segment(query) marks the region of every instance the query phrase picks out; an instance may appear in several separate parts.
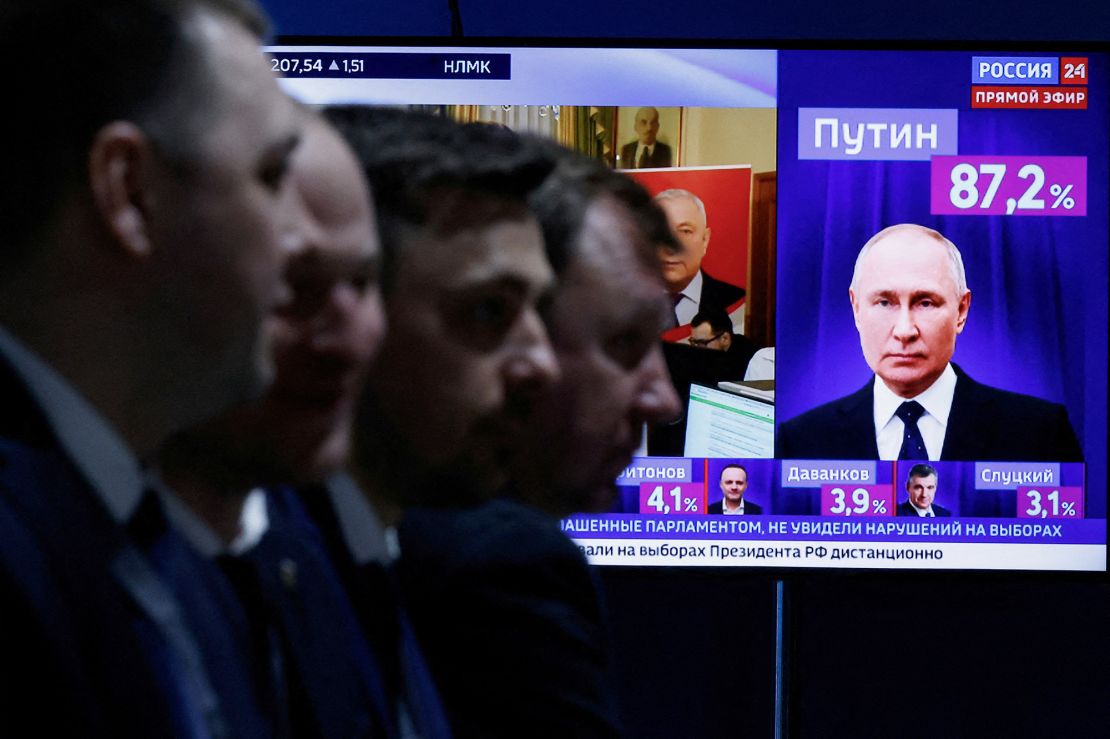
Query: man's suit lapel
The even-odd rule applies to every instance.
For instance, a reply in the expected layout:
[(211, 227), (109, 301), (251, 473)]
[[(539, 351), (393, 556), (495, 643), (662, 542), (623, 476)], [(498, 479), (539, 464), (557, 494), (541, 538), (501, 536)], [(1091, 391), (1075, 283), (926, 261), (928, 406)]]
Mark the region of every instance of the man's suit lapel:
[[(37, 451), (3, 442), (0, 452), (6, 463), (0, 467), (0, 486), (7, 497), (23, 512), (23, 517), (47, 551), (49, 560), (61, 563), (54, 573), (64, 590), (73, 596), (68, 608), (80, 609), (83, 623), (116, 611), (112, 599), (128, 602), (146, 618), (147, 626), (115, 624), (114, 628), (133, 628), (135, 637), (144, 644), (144, 659), (177, 705), (176, 714), (186, 726), (177, 726), (184, 736), (223, 736), (218, 702), (208, 680), (198, 648), (181, 615), (175, 599), (147, 559), (111, 519), (69, 461), (56, 452)], [(144, 640), (143, 633), (151, 629), (163, 643), (155, 645)], [(91, 638), (111, 639), (108, 633), (96, 634), (93, 628)], [(126, 620), (123, 609), (119, 609), (120, 620)], [(108, 581), (120, 588), (115, 593)]]
[[(159, 653), (148, 648), (151, 665), (180, 702), (178, 715), (185, 723), (186, 736), (219, 736), (223, 735), (218, 702), (204, 670), (199, 651), (174, 598), (152, 566), (109, 515), (91, 487), (65, 455), (43, 413), (5, 360), (0, 359), (0, 451), (0, 489), (18, 508), (54, 560), (63, 563), (58, 573), (69, 593), (83, 592), (99, 601), (113, 597), (110, 593), (96, 592), (106, 571), (134, 606), (147, 618), (172, 651)], [(70, 607), (85, 608), (89, 602), (77, 602)]]
[[(980, 392), (980, 386), (954, 364), (957, 380), (940, 460), (989, 458), (986, 450), (996, 447), (993, 436), (998, 430), (997, 424), (988, 422), (994, 419), (995, 410), (990, 399)], [(1015, 429), (1016, 434), (1022, 432)]]
[(827, 440), (831, 448), (838, 448), (841, 453), (835, 458), (854, 459), (879, 459), (874, 423), (874, 406), (873, 383), (877, 380), (873, 377), (862, 389), (847, 397), (836, 409), (838, 420), (836, 432), (838, 438)]
[[(299, 674), (300, 684), (316, 714), (315, 718), (322, 736), (391, 736), (395, 728), (379, 665), (362, 638), (356, 619), (316, 532), (290, 492), (282, 488), (267, 492), (270, 528), (256, 547), (245, 554), (258, 569), (265, 589), (287, 636), (286, 646)], [(341, 680), (334, 680), (346, 671)]]

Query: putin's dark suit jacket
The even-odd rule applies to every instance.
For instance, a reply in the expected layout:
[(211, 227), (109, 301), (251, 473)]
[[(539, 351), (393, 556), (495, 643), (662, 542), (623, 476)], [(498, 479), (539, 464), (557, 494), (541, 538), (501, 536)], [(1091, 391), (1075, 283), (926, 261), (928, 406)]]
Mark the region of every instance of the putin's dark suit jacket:
[[(758, 515), (762, 514), (762, 509), (759, 505), (745, 499), (744, 504), (744, 515)], [(707, 511), (708, 514), (724, 514), (723, 505), (723, 500), (709, 505)]]
[[(919, 514), (908, 500), (898, 504), (896, 511), (896, 516), (910, 516), (919, 517)], [(935, 517), (951, 517), (951, 512), (947, 509), (934, 503), (932, 509)]]
[[(958, 378), (940, 459), (968, 461), (1082, 461), (1082, 453), (1063, 406), (1040, 399), (987, 386), (974, 381), (956, 365), (952, 365)], [(878, 459), (873, 417), (873, 379), (853, 394), (811, 410), (782, 424), (778, 429), (776, 457), (790, 459)]]
[(39, 407), (4, 360), (0, 360), (0, 736), (179, 737), (269, 737), (274, 733), (252, 686), (246, 654), (240, 649), (247, 636), (246, 625), (232, 592), (214, 565), (198, 558), (184, 541), (165, 528), (155, 496), (148, 495), (128, 527), (119, 526), (61, 448)]
[[(672, 167), (672, 155), (670, 147), (666, 144), (658, 142), (654, 146), (652, 153), (648, 158), (646, 168)], [(623, 146), (621, 152), (621, 167), (626, 169), (639, 168), (636, 160), (637, 140)]]

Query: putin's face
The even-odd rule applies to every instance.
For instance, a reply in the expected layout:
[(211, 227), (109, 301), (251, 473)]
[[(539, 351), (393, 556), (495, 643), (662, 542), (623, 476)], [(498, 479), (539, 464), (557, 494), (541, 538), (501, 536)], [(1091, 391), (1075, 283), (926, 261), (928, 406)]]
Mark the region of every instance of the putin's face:
[(658, 112), (655, 108), (649, 107), (641, 108), (637, 111), (634, 126), (639, 142), (647, 147), (655, 144), (659, 128), (659, 117)]
[(673, 293), (678, 292), (685, 288), (697, 273), (707, 249), (711, 233), (696, 203), (688, 197), (669, 197), (656, 200), (665, 214), (678, 248), (659, 247), (658, 253), (664, 281), (668, 290)]
[(920, 509), (928, 509), (931, 505), (935, 496), (937, 485), (937, 479), (936, 475), (928, 475), (923, 477), (912, 477), (907, 480), (906, 487), (909, 499), (913, 505)]
[(856, 283), (849, 294), (865, 360), (878, 377), (897, 395), (907, 398), (914, 397), (930, 387), (945, 369), (953, 354), (956, 338), (966, 323), (971, 297), (970, 292), (958, 296), (953, 265), (945, 245), (922, 230), (908, 227), (895, 231), (873, 245), (860, 264)]

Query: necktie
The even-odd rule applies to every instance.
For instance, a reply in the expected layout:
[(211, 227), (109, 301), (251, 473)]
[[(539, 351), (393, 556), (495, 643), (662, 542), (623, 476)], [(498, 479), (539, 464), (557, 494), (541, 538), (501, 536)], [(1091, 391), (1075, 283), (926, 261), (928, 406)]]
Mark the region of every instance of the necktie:
[(648, 149), (646, 146), (641, 148), (641, 153), (637, 164), (637, 168), (647, 168), (649, 165), (649, 158)]
[(682, 324), (682, 323), (677, 314), (677, 307), (681, 301), (683, 296), (682, 293), (674, 293), (670, 295), (672, 302), (672, 313), (673, 323), (671, 327), (672, 328), (676, 327)]
[(898, 460), (927, 460), (928, 456), (923, 439), (917, 424), (925, 411), (923, 407), (915, 401), (906, 401), (896, 410), (896, 415), (903, 421), (904, 427), (903, 442), (898, 456)]

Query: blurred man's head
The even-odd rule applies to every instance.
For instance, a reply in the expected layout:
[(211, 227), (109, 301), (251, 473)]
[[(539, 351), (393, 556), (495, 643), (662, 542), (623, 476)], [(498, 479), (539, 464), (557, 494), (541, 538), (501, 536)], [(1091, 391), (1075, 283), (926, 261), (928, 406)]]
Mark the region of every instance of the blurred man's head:
[(690, 345), (695, 347), (720, 351), (727, 351), (732, 345), (732, 327), (731, 319), (723, 308), (716, 308), (703, 308), (695, 315), (691, 322), (691, 334), (689, 340)]
[(849, 294), (865, 360), (878, 377), (897, 395), (910, 399), (931, 387), (947, 366), (954, 352), (956, 338), (964, 329), (971, 301), (960, 253), (953, 244), (936, 231), (914, 224), (901, 224), (881, 230), (865, 244), (858, 255)]
[(659, 128), (659, 115), (657, 109), (653, 107), (642, 107), (637, 110), (635, 117), (634, 128), (637, 135), (638, 142), (646, 146), (650, 146), (655, 144)]
[[(14, 304), (33, 295), (41, 309), (34, 325), (21, 324), (16, 310), (5, 304), (2, 319), (38, 348), (96, 404), (120, 393), (106, 377), (125, 374), (129, 402), (103, 409), (140, 448), (176, 426), (195, 421), (260, 392), (273, 374), (262, 322), (289, 296), (282, 279), (287, 253), (297, 247), (285, 169), (299, 136), (298, 116), (259, 51), (261, 21), (254, 4), (232, 0), (65, 2), (61, 0), (21, 0), (3, 10), (3, 60), (38, 58), (33, 72), (14, 76), (10, 101), (21, 109), (49, 111), (49, 115), (22, 116), (5, 175), (3, 228), (10, 248), (0, 268), (0, 289)], [(43, 56), (39, 47), (42, 28), (49, 28), (56, 49)]]
[(705, 207), (701, 199), (689, 191), (681, 189), (669, 189), (656, 194), (655, 199), (665, 213), (675, 240), (674, 247), (662, 246), (658, 248), (658, 258), (667, 290), (673, 293), (679, 292), (687, 286), (699, 271), (702, 260), (707, 250), (712, 230), (707, 225), (707, 217)]
[(748, 483), (747, 472), (743, 466), (736, 464), (730, 464), (723, 468), (720, 474), (719, 483), (725, 505), (734, 509), (742, 502)]
[(559, 281), (550, 319), (551, 334), (562, 372), (560, 380), (540, 400), (526, 432), (514, 475), (518, 495), (556, 515), (585, 510), (606, 510), (612, 505), (616, 478), (640, 443), (643, 424), (672, 419), (679, 411), (679, 404), (666, 369), (657, 337), (667, 310), (653, 253), (666, 223), (644, 190), (628, 178), (577, 155), (561, 151), (559, 169), (532, 198)]
[(329, 115), (353, 145), (371, 182), (387, 255), (384, 294), (390, 330), (370, 377), (357, 422), (355, 458), (360, 476), (373, 495), (384, 495), (395, 504), (460, 504), (492, 494), (505, 483), (510, 452), (518, 440), (531, 401), (557, 377), (558, 368), (539, 312), (553, 288), (553, 273), (545, 257), (541, 232), (524, 199), (549, 173), (552, 164), (540, 151), (508, 130), (482, 125), (464, 126), (442, 119), (385, 110), (349, 108), (329, 110)]
[(935, 497), (937, 486), (937, 473), (933, 466), (926, 464), (915, 464), (910, 470), (907, 478), (906, 487), (909, 499), (913, 505), (919, 509), (926, 510), (930, 507)]
[(175, 438), (167, 454), (186, 455), (173, 473), (188, 475), (191, 467), (219, 465), (230, 482), (240, 482), (239, 492), (247, 492), (243, 486), (271, 482), (307, 482), (320, 480), (344, 464), (348, 456), (355, 403), (367, 371), (384, 334), (385, 321), (378, 282), (380, 251), (370, 196), (355, 156), (336, 132), (321, 119), (309, 117), (303, 141), (292, 161), (291, 177), (302, 213), (300, 220), (305, 249), (290, 262), (288, 276), (294, 296), (273, 321), (273, 348), (276, 373), (273, 385), (259, 401), (235, 409), (201, 427)]

